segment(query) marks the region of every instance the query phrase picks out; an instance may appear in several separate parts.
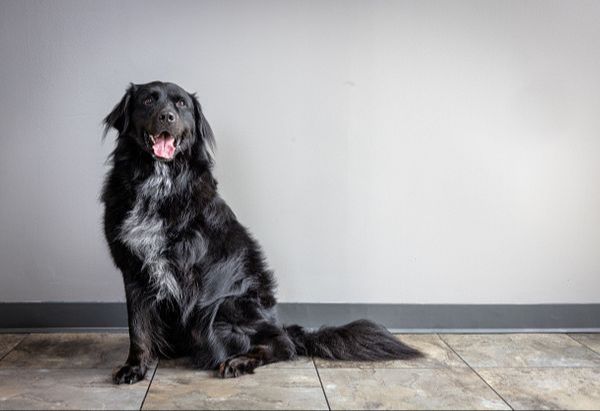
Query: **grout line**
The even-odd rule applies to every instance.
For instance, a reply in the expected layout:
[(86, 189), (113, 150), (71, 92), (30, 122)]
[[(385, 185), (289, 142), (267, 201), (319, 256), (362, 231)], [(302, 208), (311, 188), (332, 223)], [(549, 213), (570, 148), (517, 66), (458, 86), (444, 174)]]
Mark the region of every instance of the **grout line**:
[(311, 357), (311, 362), (312, 360), (313, 365), (318, 377), (320, 385), (321, 385), (322, 391), (324, 395), (328, 409), (329, 410), (331, 411), (331, 407), (326, 393), (322, 382), (318, 368), (314, 360), (314, 357)]
[(146, 399), (154, 379), (154, 378), (159, 366), (160, 360), (158, 360), (156, 365), (154, 369), (149, 383), (143, 399), (140, 406), (140, 411), (142, 410)]
[(476, 370), (459, 354), (454, 349), (439, 333), (438, 336), (451, 351), (455, 353), (479, 378), (498, 396), (511, 410), (515, 409), (505, 400), (503, 396), (498, 393)]
[(16, 349), (30, 334), (24, 334), (22, 338), (12, 347), (2, 356), (0, 358), (0, 362)]
[(394, 334), (433, 334), (437, 333), (442, 334), (519, 334), (554, 334), (577, 333), (600, 333), (600, 327), (586, 328), (509, 328), (511, 327), (503, 328), (390, 328), (387, 329)]
[[(467, 363), (467, 367), (457, 366), (418, 366), (396, 367), (381, 367), (376, 365), (370, 366), (322, 367), (322, 369), (329, 370), (392, 370), (450, 370), (456, 368), (462, 369), (471, 368)], [(554, 366), (521, 366), (517, 367), (509, 366), (483, 366), (478, 368), (483, 370), (504, 369), (513, 369), (517, 370), (530, 369), (536, 369), (540, 370), (549, 369), (571, 369), (575, 368), (580, 369), (598, 369), (599, 367), (594, 365), (584, 366), (572, 366), (568, 365), (564, 366), (552, 365)], [(301, 368), (285, 368), (288, 369), (303, 369)]]
[(574, 341), (586, 348), (594, 353), (598, 355), (600, 355), (600, 352), (598, 352), (584, 343), (576, 339), (572, 336), (570, 334), (566, 333), (565, 335), (566, 335)]

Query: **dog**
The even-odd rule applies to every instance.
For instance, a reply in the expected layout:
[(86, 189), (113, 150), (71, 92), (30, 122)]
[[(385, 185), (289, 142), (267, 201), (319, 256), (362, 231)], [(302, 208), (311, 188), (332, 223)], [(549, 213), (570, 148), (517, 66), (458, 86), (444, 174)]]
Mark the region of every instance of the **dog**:
[(104, 119), (104, 138), (112, 128), (117, 132), (115, 147), (108, 160), (110, 168), (105, 178), (101, 198), (104, 208), (104, 232), (114, 264), (122, 272), (127, 306), (130, 346), (127, 361), (113, 373), (114, 384), (134, 383), (144, 378), (149, 365), (158, 358), (189, 356), (197, 368), (215, 371), (220, 377), (229, 378), (251, 373), (260, 365), (295, 359), (299, 356), (314, 356), (327, 359), (373, 361), (415, 358), (423, 354), (399, 341), (382, 326), (366, 320), (359, 320), (340, 327), (325, 327), (313, 332), (296, 325), (284, 326), (277, 317), (274, 277), (267, 264), (259, 245), (219, 195), (212, 171), (215, 139), (196, 96), (172, 83), (155, 81), (147, 84), (130, 84), (121, 100)]

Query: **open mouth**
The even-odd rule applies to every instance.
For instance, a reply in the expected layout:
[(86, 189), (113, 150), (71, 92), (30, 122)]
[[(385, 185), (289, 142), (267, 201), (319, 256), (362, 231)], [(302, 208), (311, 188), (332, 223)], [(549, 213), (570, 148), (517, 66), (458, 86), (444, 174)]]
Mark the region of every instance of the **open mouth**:
[(164, 131), (159, 134), (153, 135), (148, 133), (149, 138), (151, 142), (154, 155), (159, 158), (166, 159), (173, 159), (175, 152), (177, 143), (175, 137), (168, 132)]

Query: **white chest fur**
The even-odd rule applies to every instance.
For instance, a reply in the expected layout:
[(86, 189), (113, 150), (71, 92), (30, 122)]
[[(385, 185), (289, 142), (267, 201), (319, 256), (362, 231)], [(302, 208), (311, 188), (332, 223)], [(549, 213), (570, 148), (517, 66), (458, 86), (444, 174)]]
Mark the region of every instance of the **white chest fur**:
[(166, 257), (167, 237), (165, 222), (159, 215), (158, 211), (161, 200), (170, 195), (173, 189), (174, 183), (170, 170), (166, 164), (156, 162), (154, 172), (146, 181), (139, 186), (134, 206), (127, 216), (120, 228), (120, 238), (143, 263), (144, 271), (148, 272), (152, 284), (157, 292), (156, 300), (161, 300), (171, 295), (176, 301), (180, 301), (182, 296), (181, 289)]

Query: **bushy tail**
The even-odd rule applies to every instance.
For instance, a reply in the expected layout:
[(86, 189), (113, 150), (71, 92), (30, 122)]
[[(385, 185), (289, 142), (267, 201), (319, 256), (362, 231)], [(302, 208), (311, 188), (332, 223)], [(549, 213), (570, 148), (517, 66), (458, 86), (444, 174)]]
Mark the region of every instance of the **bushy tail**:
[(315, 332), (310, 332), (299, 326), (295, 325), (285, 327), (286, 331), (294, 343), (298, 355), (314, 356), (327, 359), (365, 361), (373, 361), (420, 358), (423, 354), (417, 350), (402, 343), (387, 330), (383, 326), (367, 320), (359, 320), (339, 327), (324, 327)]

